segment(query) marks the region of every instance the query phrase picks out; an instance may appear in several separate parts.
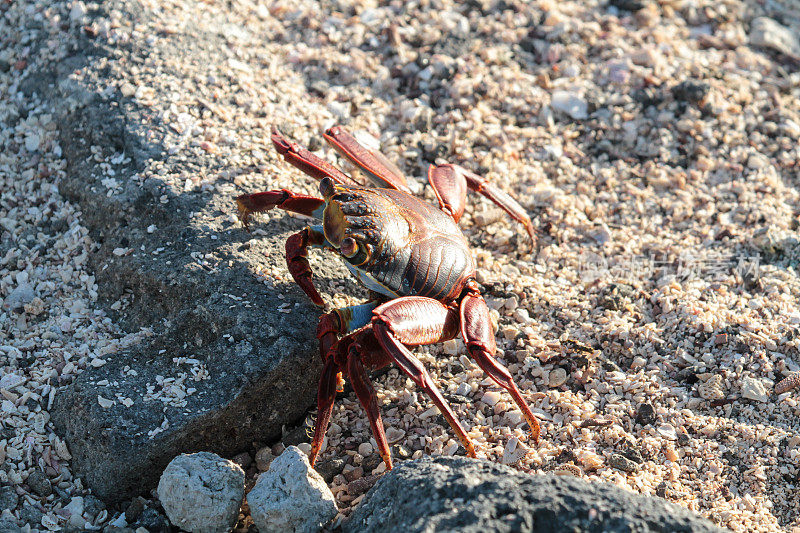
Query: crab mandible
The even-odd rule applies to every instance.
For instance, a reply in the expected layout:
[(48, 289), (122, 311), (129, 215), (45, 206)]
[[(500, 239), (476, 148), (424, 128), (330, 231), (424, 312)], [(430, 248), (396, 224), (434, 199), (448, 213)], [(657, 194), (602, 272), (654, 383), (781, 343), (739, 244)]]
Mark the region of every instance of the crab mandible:
[(323, 137), (364, 172), (377, 187), (365, 187), (298, 144), (287, 141), (276, 129), (272, 133), (273, 144), (287, 161), (319, 181), (322, 198), (298, 194), (285, 189), (242, 195), (236, 198), (241, 222), (247, 228), (250, 214), (276, 208), (322, 219), (322, 224), (309, 226), (286, 239), (287, 264), (295, 281), (317, 306), (325, 306), (312, 281), (312, 273), (306, 258), (308, 247), (322, 247), (338, 253), (351, 273), (371, 292), (371, 300), (360, 305), (337, 309), (322, 315), (317, 329), (323, 366), (318, 392), (318, 413), (310, 458), (312, 466), (320, 450), (343, 374), (349, 377), (354, 390), (368, 416), (374, 437), (388, 470), (393, 466), (375, 393), (365, 368), (381, 368), (393, 362), (419, 387), (428, 394), (452, 428), (469, 456), (476, 456), (473, 443), (424, 367), (407, 347), (444, 342), (460, 334), (469, 353), (478, 366), (511, 395), (529, 425), (532, 438), (538, 442), (541, 427), (506, 368), (495, 359), (496, 344), (487, 307), (475, 279), (475, 265), (467, 242), (457, 224), (465, 208), (467, 190), (475, 191), (494, 202), (525, 227), (532, 240), (535, 236), (533, 226), (523, 208), (511, 197), (481, 177), (457, 165), (448, 164), (429, 167), (428, 180), (438, 199), (438, 208), (410, 194), (403, 173), (380, 153), (366, 148), (339, 125), (327, 130)]

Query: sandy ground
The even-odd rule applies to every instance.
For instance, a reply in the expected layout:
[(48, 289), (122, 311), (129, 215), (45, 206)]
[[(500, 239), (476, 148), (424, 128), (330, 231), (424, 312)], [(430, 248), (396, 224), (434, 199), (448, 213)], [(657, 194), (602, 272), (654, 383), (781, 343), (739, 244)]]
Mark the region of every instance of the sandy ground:
[[(108, 94), (134, 99), (174, 130), (168, 149), (208, 155), (235, 170), (211, 176), (164, 176), (178, 187), (215, 187), (222, 195), (282, 187), (315, 194), (316, 184), (279, 159), (268, 142), (272, 124), (334, 162), (335, 156), (319, 142), (322, 129), (339, 122), (375, 144), (415, 180), (415, 189), (432, 201), (423, 179), (428, 163), (457, 162), (500, 184), (529, 210), (541, 235), (532, 253), (522, 230), (488, 202), (473, 197), (461, 224), (473, 248), (498, 334), (499, 354), (543, 422), (541, 444), (530, 443), (514, 405), (469, 359), (460, 341), (416, 350), (478, 445), (479, 455), (535, 472), (551, 471), (611, 482), (637, 492), (660, 495), (735, 531), (800, 531), (800, 390), (784, 380), (800, 369), (799, 191), (800, 76), (796, 59), (748, 43), (752, 18), (773, 13), (736, 2), (491, 2), (323, 2), (296, 0), (262, 5), (242, 0), (222, 5), (181, 1), (151, 3), (157, 20), (137, 26), (112, 14), (92, 27), (99, 40), (152, 40), (195, 24), (221, 33), (227, 48), (225, 64), (187, 64), (154, 51), (140, 62), (108, 61), (117, 84)], [(54, 189), (63, 166), (48, 103), (16, 95), (29, 63), (58, 60), (60, 41), (88, 20), (84, 4), (18, 2), (2, 6), (0, 174), (0, 296), (2, 422), (0, 479), (19, 502), (7, 520), (38, 508), (38, 527), (61, 528), (71, 517), (63, 508), (86, 491), (69, 470), (69, 451), (49, 428), (47, 410), (56, 386), (68, 381), (98, 353), (111, 356), (130, 339), (96, 307), (94, 279), (84, 264), (92, 246), (78, 214)], [(426, 397), (393, 368), (375, 381), (385, 422), (398, 455), (458, 454), (458, 443)], [(380, 469), (363, 412), (352, 395), (337, 404), (323, 460), (348, 459), (331, 485), (345, 511), (361, 498), (351, 482)], [(357, 303), (360, 296), (333, 281), (319, 287), (332, 307)], [(116, 514), (83, 504), (78, 515), (99, 526)], [(25, 58), (26, 43), (33, 35), (48, 42), (43, 57)], [(35, 469), (45, 471), (49, 480), (28, 478)], [(288, 280), (288, 271), (266, 273)], [(313, 256), (312, 265), (332, 257)]]

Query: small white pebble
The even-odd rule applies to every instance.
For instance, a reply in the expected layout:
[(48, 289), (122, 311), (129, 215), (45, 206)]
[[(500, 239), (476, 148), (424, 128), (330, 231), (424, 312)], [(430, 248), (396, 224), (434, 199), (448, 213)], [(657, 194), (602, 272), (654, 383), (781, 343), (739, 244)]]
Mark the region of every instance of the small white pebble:
[(370, 442), (362, 442), (358, 447), (358, 453), (361, 455), (365, 457), (371, 455), (373, 451), (373, 448)]
[(549, 372), (549, 387), (554, 388), (560, 386), (566, 382), (568, 376), (566, 370), (560, 367), (558, 367)]
[(101, 407), (105, 409), (109, 408), (114, 405), (114, 401), (103, 397), (99, 395), (97, 397), (98, 403)]
[(502, 394), (498, 391), (487, 391), (481, 399), (482, 402), (490, 406), (494, 406), (502, 398)]

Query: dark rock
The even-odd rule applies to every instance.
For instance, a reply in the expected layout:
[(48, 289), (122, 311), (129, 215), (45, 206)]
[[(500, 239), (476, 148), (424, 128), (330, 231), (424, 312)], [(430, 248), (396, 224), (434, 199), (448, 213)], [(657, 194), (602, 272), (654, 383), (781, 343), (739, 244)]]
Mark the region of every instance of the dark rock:
[(23, 530), (17, 525), (15, 521), (11, 519), (0, 519), (0, 533), (18, 533)]
[(252, 462), (252, 458), (249, 453), (245, 452), (241, 452), (243, 453), (238, 454), (231, 459), (235, 463), (239, 465), (244, 471), (249, 467)]
[(37, 528), (41, 525), (41, 521), (44, 515), (44, 513), (39, 509), (30, 505), (26, 505), (22, 507), (20, 514), (20, 520), (23, 525), (27, 524), (31, 526), (31, 528)]
[(648, 403), (643, 403), (638, 407), (635, 419), (636, 422), (641, 425), (651, 425), (656, 421), (656, 417), (655, 410), (652, 404)]
[(347, 462), (343, 459), (335, 457), (327, 460), (318, 461), (315, 465), (314, 469), (320, 474), (327, 483), (331, 483), (333, 479), (337, 474), (341, 473)]
[(356, 496), (364, 493), (374, 485), (381, 476), (382, 475), (370, 475), (359, 478), (347, 484), (347, 492), (349, 495)]
[(127, 508), (125, 512), (125, 520), (129, 523), (133, 523), (138, 519), (145, 507), (146, 500), (142, 497), (138, 497), (133, 499)]
[(698, 104), (703, 102), (709, 94), (710, 87), (707, 83), (688, 80), (682, 82), (671, 88), (672, 96), (678, 101), (687, 102), (693, 104)]
[(644, 462), (644, 458), (639, 448), (634, 445), (629, 445), (622, 448), (619, 453), (626, 458), (638, 464), (642, 464)]
[(382, 457), (378, 454), (371, 454), (362, 460), (361, 466), (365, 472), (370, 473), (382, 463), (383, 461)]
[(0, 488), (0, 509), (7, 509), (12, 510), (16, 509), (18, 502), (18, 496), (14, 487), (10, 485), (7, 485)]
[[(295, 424), (314, 402), (320, 367), (314, 328), (320, 312), (292, 282), (260, 278), (254, 272), (286, 269), (283, 246), (287, 236), (303, 227), (305, 222), (289, 216), (273, 215), (267, 225), (254, 220), (254, 227), (268, 233), (255, 238), (229, 219), (237, 210), (229, 194), (213, 187), (175, 194), (177, 174), (218, 176), (222, 168), (234, 168), (238, 165), (209, 154), (170, 153), (162, 140), (169, 125), (132, 99), (115, 102), (102, 97), (104, 87), (116, 84), (115, 68), (96, 69), (96, 62), (149, 56), (148, 44), (136, 41), (111, 50), (97, 40), (86, 42), (50, 74), (26, 88), (57, 104), (56, 115), (67, 166), (59, 191), (83, 212), (82, 221), (99, 247), (90, 258), (102, 304), (110, 305), (129, 293), (131, 303), (120, 313), (110, 310), (115, 321), (132, 332), (151, 326), (154, 335), (111, 357), (104, 366), (86, 371), (57, 395), (52, 417), (56, 429), (69, 443), (74, 474), (83, 478), (94, 494), (108, 502), (120, 502), (153, 489), (165, 465), (178, 454), (206, 450), (228, 457), (249, 448), (253, 442), (279, 439), (282, 425)], [(224, 37), (209, 28), (198, 25), (158, 39), (161, 55), (212, 64), (226, 64)], [(195, 391), (181, 407), (141, 399), (159, 375), (170, 377), (189, 370), (189, 365), (172, 362), (179, 355), (193, 358), (203, 363), (211, 379), (190, 382)], [(100, 182), (105, 174), (97, 160), (117, 153), (131, 159), (117, 168), (118, 193), (110, 195)], [(314, 270), (319, 286), (324, 288), (325, 280), (350, 277), (337, 261), (326, 261)], [(136, 2), (113, 4), (134, 21), (154, 16)], [(131, 408), (116, 402), (109, 409), (99, 406), (97, 396), (133, 398)], [(282, 303), (293, 310), (288, 314), (275, 311)], [(113, 385), (111, 390), (96, 383), (106, 379)], [(96, 159), (91, 148), (100, 146), (103, 152)], [(181, 71), (169, 70), (179, 84)], [(131, 251), (122, 255), (113, 254), (118, 247)]]
[(642, 88), (639, 88), (632, 91), (631, 95), (633, 99), (644, 107), (656, 106), (663, 102), (665, 98), (663, 93), (659, 88), (653, 87), (646, 87)]
[(343, 474), (344, 478), (349, 482), (352, 482), (363, 477), (364, 472), (363, 468), (359, 466), (352, 469), (348, 471)]
[(39, 470), (35, 470), (27, 477), (26, 482), (32, 492), (42, 497), (46, 497), (52, 494), (53, 490), (52, 485), (46, 474)]
[(141, 513), (137, 521), (133, 525), (135, 529), (143, 527), (150, 533), (163, 533), (168, 531), (168, 523), (166, 517), (161, 514), (155, 509), (151, 507), (146, 507)]
[(102, 501), (96, 497), (92, 495), (84, 496), (84, 513), (91, 517), (94, 518), (99, 514), (99, 512), (106, 508)]
[(435, 458), (426, 457), (419, 460), (403, 462), (382, 478), (343, 526), (343, 531), (365, 533), (391, 530), (410, 532), (435, 531), (457, 531), (463, 533), (578, 531), (583, 533), (720, 532), (724, 531), (687, 510), (657, 498), (638, 495), (607, 483), (589, 482), (570, 476), (530, 475), (491, 462), (464, 458), (441, 457)]
[(640, 0), (609, 0), (609, 6), (615, 7), (620, 10), (624, 11), (635, 12), (640, 10), (644, 8), (647, 4), (647, 2)]
[(703, 372), (704, 370), (698, 366), (692, 366), (690, 367), (684, 368), (677, 372), (676, 377), (679, 380), (684, 381), (689, 384), (695, 384), (699, 379), (697, 376), (698, 374)]
[(302, 423), (301, 425), (291, 428), (283, 434), (281, 441), (285, 447), (296, 445), (305, 442), (307, 443), (311, 441), (311, 437), (309, 434), (309, 427)]
[(638, 463), (619, 453), (613, 453), (609, 458), (608, 462), (610, 466), (619, 470), (630, 473), (636, 472), (640, 469)]

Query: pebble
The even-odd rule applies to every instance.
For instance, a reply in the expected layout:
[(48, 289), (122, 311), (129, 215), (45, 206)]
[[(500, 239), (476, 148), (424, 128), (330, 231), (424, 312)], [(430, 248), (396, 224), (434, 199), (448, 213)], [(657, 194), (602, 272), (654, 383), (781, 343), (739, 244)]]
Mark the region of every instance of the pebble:
[(740, 383), (741, 392), (743, 397), (752, 400), (760, 402), (767, 402), (769, 399), (769, 394), (766, 389), (766, 388), (761, 380), (749, 376), (743, 378)]
[(666, 423), (657, 427), (658, 434), (665, 438), (669, 440), (677, 440), (677, 434), (675, 429), (673, 425), (668, 423)]
[(18, 497), (16, 491), (13, 486), (5, 485), (0, 488), (0, 509), (10, 509), (8, 510), (16, 509), (18, 500)]
[(568, 375), (566, 369), (558, 367), (549, 372), (549, 387), (554, 388), (558, 387), (564, 384), (567, 380)]
[(379, 479), (381, 475), (368, 475), (347, 484), (347, 493), (353, 496), (362, 494), (369, 490)]
[(693, 104), (701, 104), (707, 97), (711, 88), (707, 83), (688, 80), (680, 83), (673, 87), (672, 87), (671, 91), (674, 98), (679, 101), (684, 101)]
[(36, 295), (32, 286), (28, 283), (23, 283), (18, 285), (15, 289), (10, 292), (8, 296), (4, 300), (3, 307), (14, 312), (19, 313), (24, 312), (24, 306), (32, 302)]
[(481, 401), (489, 406), (493, 406), (501, 400), (502, 394), (498, 391), (488, 391), (483, 394)]
[(348, 482), (351, 482), (362, 477), (364, 473), (364, 469), (360, 466), (349, 469), (350, 470), (346, 469), (342, 472), (345, 478)]
[(254, 524), (260, 532), (287, 531), (298, 533), (317, 532), (337, 515), (338, 511), (333, 495), (322, 477), (310, 467), (307, 455), (295, 446), (289, 446), (282, 454), (273, 461), (268, 471), (260, 475), (253, 489), (248, 493), (247, 498)]
[(39, 470), (35, 470), (27, 477), (26, 481), (32, 492), (42, 497), (50, 496), (53, 492), (52, 485), (45, 473)]
[(643, 425), (650, 425), (656, 423), (656, 415), (655, 410), (652, 404), (648, 403), (643, 403), (638, 407), (635, 419), (638, 424)]
[[(389, 426), (385, 431), (386, 437), (389, 444), (391, 445), (395, 444), (399, 442), (405, 437), (406, 433), (403, 429), (397, 428), (393, 426)], [(466, 395), (461, 393), (457, 390), (457, 394)]]
[(680, 459), (674, 447), (671, 443), (665, 444), (664, 451), (665, 457), (672, 462), (676, 462)]
[(707, 400), (719, 400), (725, 398), (726, 394), (724, 388), (724, 379), (719, 375), (714, 375), (705, 381), (701, 381), (697, 385), (698, 394), (703, 398)]
[(758, 17), (753, 20), (750, 27), (749, 38), (751, 46), (756, 46), (770, 48), (791, 57), (796, 60), (800, 61), (800, 40), (797, 33), (768, 17)]
[(608, 462), (609, 465), (614, 468), (622, 471), (631, 473), (638, 472), (640, 466), (635, 462), (618, 453), (614, 453), (609, 457)]
[(551, 99), (551, 107), (556, 110), (564, 113), (575, 120), (583, 120), (588, 118), (588, 104), (584, 99), (568, 91), (557, 90), (553, 92)]
[(374, 473), (373, 471), (380, 466), (384, 464), (382, 457), (376, 453), (372, 454), (364, 457), (361, 463), (361, 466), (364, 472), (370, 472)]
[(358, 445), (358, 453), (364, 457), (365, 457), (373, 453), (373, 448), (370, 442), (364, 442)]
[(128, 98), (132, 97), (136, 94), (137, 88), (132, 84), (125, 82), (120, 88), (120, 92), (122, 96)]
[(790, 391), (796, 388), (800, 387), (800, 372), (793, 372), (783, 379), (776, 384), (774, 390), (775, 394), (782, 394), (786, 392)]
[(262, 472), (267, 470), (269, 466), (274, 458), (271, 447), (263, 447), (256, 452), (255, 457), (255, 461), (257, 469)]
[(193, 454), (183, 454), (176, 457), (170, 462), (162, 474), (157, 489), (159, 499), (171, 523), (186, 531), (194, 533), (220, 533), (229, 531), (236, 522), (244, 495), (244, 472), (238, 465), (209, 452), (200, 452)]
[(335, 476), (341, 473), (347, 463), (344, 459), (333, 457), (333, 458), (322, 460), (318, 460), (315, 465), (315, 470), (322, 476), (326, 483), (330, 484), (333, 480)]

